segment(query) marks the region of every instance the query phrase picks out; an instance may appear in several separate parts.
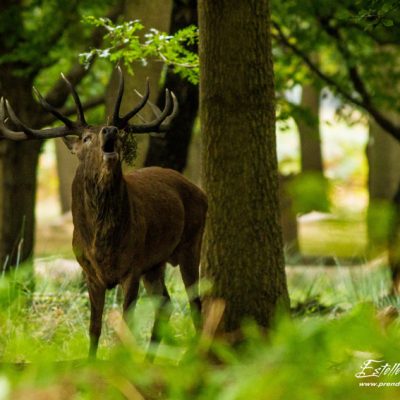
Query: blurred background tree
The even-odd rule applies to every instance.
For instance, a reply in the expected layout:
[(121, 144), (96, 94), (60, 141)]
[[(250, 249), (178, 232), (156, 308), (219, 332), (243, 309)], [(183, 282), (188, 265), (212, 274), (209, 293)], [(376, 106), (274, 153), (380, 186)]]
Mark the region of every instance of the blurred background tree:
[[(62, 70), (74, 85), (78, 85), (90, 71), (77, 61), (77, 53), (88, 47), (101, 45), (104, 32), (100, 29), (90, 30), (81, 23), (82, 15), (93, 14), (103, 15), (110, 11), (110, 18), (115, 18), (120, 12), (118, 2), (104, 0), (97, 3), (81, 1), (12, 1), (4, 0), (0, 6), (0, 94), (8, 99), (23, 121), (36, 128), (50, 125), (53, 121), (38, 105), (32, 94), (32, 84), (47, 93), (46, 99), (57, 107), (63, 107), (67, 102), (68, 91), (61, 79), (57, 77)], [(34, 243), (36, 175), (41, 143), (36, 141), (19, 143), (6, 141), (1, 141), (0, 148), (0, 259), (5, 268), (15, 264), (17, 260), (22, 261), (31, 255)], [(89, 103), (84, 106), (90, 108), (100, 104), (104, 99), (95, 96), (97, 87), (92, 85), (84, 97)]]
[[(359, 110), (370, 118), (370, 139), (368, 149), (369, 173), (368, 178), (369, 199), (368, 222), (369, 249), (375, 248), (374, 254), (386, 244), (390, 218), (392, 214), (391, 201), (399, 185), (400, 172), (396, 164), (399, 154), (400, 126), (397, 115), (400, 106), (398, 93), (399, 69), (398, 65), (399, 49), (398, 43), (400, 10), (398, 2), (390, 0), (378, 2), (370, 0), (336, 2), (308, 0), (302, 3), (290, 0), (285, 2), (273, 1), (273, 17), (275, 43), (285, 52), (291, 54), (291, 64), (300, 63), (308, 68), (306, 73), (318, 86), (328, 86), (340, 101), (338, 110), (342, 117), (353, 119), (353, 111), (349, 114), (347, 105), (351, 105), (351, 110)], [(288, 58), (277, 58), (277, 72), (279, 75), (279, 62)], [(385, 131), (386, 137), (381, 133)]]

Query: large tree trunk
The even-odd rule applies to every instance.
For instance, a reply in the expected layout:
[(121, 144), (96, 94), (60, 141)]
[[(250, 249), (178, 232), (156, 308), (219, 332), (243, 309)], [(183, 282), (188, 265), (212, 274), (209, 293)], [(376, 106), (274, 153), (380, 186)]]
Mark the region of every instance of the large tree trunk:
[[(367, 220), (369, 249), (371, 256), (383, 250), (386, 246), (387, 237), (393, 210), (393, 205), (392, 200), (397, 190), (400, 180), (400, 169), (398, 166), (400, 158), (400, 146), (398, 142), (379, 127), (374, 121), (370, 121), (369, 135), (370, 135), (367, 151), (369, 169), (368, 178), (369, 202)], [(392, 118), (396, 120), (396, 115), (392, 113)]]
[(200, 88), (200, 107), (203, 144), (204, 185), (209, 198), (209, 211), (203, 250), (202, 274), (213, 282), (213, 296), (224, 300), (226, 305), (221, 328), (226, 331), (237, 330), (244, 318), (252, 318), (263, 326), (270, 326), (278, 306), (287, 307), (289, 302), (284, 267), (281, 229), (279, 223), (278, 178), (276, 152), (274, 90), (272, 58), (271, 54), (269, 4), (268, 0), (238, 0), (234, 6), (227, 0), (199, 0), (199, 11), (201, 76)]
[(34, 242), (35, 214), (36, 174), (40, 147), (41, 142), (27, 142), (23, 143), (7, 142), (0, 143), (0, 180), (1, 184), (0, 193), (0, 259), (3, 267), (7, 258), (8, 260), (7, 267), (16, 264), (17, 260), (21, 262), (27, 259), (32, 254)]
[[(0, 264), (2, 268), (8, 259), (7, 266), (16, 265), (17, 259), (21, 262), (25, 260), (32, 254), (34, 241), (34, 234), (36, 179), (37, 166), (41, 143), (37, 141), (21, 142), (0, 141)], [(35, 126), (35, 111), (30, 91), (32, 86), (30, 79), (15, 79), (11, 68), (0, 68), (2, 78), (1, 95), (7, 97), (23, 121), (31, 121)]]
[[(179, 100), (180, 111), (178, 115), (175, 119), (172, 127), (165, 139), (151, 137), (148, 151), (145, 162), (145, 166), (157, 165), (174, 169), (181, 172), (185, 169), (187, 162), (189, 144), (190, 144), (193, 127), (198, 110), (198, 86), (190, 83), (174, 73), (172, 67), (169, 67), (167, 73), (164, 86), (174, 92)], [(174, 0), (171, 17), (170, 28), (171, 35), (192, 24), (197, 25), (197, 0)], [(164, 105), (164, 94), (165, 90), (161, 90), (157, 103), (160, 108)], [(192, 49), (194, 52), (198, 49)]]
[[(40, 149), (40, 143), (19, 143), (0, 140), (0, 267), (14, 265), (18, 259), (22, 262), (32, 254), (34, 238), (34, 219), (37, 163)], [(7, 98), (24, 121), (34, 119), (31, 114), (35, 115), (32, 105), (32, 98), (30, 93), (32, 85), (32, 76), (14, 76), (13, 71), (18, 65), (3, 63), (0, 66), (0, 95)], [(19, 8), (14, 8), (13, 23), (3, 27), (0, 33), (0, 56), (7, 54), (12, 50), (13, 42), (9, 39), (19, 34), (22, 30), (22, 20)], [(10, 12), (11, 8), (20, 6), (18, 1), (6, 0), (0, 2), (0, 13)]]

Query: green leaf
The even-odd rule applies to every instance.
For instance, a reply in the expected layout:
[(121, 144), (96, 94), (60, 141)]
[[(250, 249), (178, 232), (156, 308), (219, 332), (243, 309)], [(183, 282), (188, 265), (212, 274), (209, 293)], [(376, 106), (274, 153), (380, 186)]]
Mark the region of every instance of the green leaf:
[(389, 27), (393, 26), (394, 25), (394, 21), (391, 19), (383, 19), (382, 23), (383, 23), (384, 26)]

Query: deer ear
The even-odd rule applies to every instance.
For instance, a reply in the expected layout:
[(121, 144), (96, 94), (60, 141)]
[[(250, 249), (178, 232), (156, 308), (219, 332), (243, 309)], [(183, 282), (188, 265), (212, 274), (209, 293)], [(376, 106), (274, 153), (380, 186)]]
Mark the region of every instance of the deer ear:
[(65, 136), (67, 137), (62, 137), (62, 139), (65, 144), (71, 152), (72, 154), (76, 154), (77, 150), (77, 145), (80, 141), (80, 138), (77, 136)]

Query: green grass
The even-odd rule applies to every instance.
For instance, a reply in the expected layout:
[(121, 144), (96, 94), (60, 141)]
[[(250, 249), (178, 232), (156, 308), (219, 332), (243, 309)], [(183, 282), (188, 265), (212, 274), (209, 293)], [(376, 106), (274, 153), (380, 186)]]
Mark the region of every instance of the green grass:
[[(165, 339), (154, 364), (143, 360), (153, 319), (152, 302), (142, 291), (133, 319), (131, 342), (120, 345), (109, 315), (112, 310), (119, 307), (116, 292), (110, 291), (108, 295), (98, 362), (91, 364), (84, 361), (88, 346), (87, 328), (89, 315), (87, 293), (81, 290), (78, 280), (54, 280), (38, 276), (35, 293), (29, 291), (29, 269), (20, 268), (18, 272), (0, 281), (0, 355), (3, 363), (0, 370), (0, 399), (138, 399), (137, 390), (148, 399), (336, 399), (340, 398), (363, 399), (376, 398), (393, 399), (399, 388), (362, 388), (354, 375), (367, 358), (381, 358), (390, 363), (400, 362), (400, 332), (397, 320), (384, 331), (375, 318), (375, 308), (381, 308), (390, 304), (399, 307), (399, 300), (385, 296), (389, 281), (386, 268), (289, 268), (288, 281), (292, 300), (293, 318), (280, 317), (270, 335), (266, 338), (250, 321), (244, 325), (245, 337), (241, 344), (234, 347), (220, 340), (210, 344), (195, 337), (185, 293), (177, 269), (168, 268), (167, 283), (173, 302), (173, 312), (170, 324), (164, 328)], [(376, 381), (398, 381), (389, 376)], [(28, 366), (17, 368), (15, 363), (29, 363)]]

